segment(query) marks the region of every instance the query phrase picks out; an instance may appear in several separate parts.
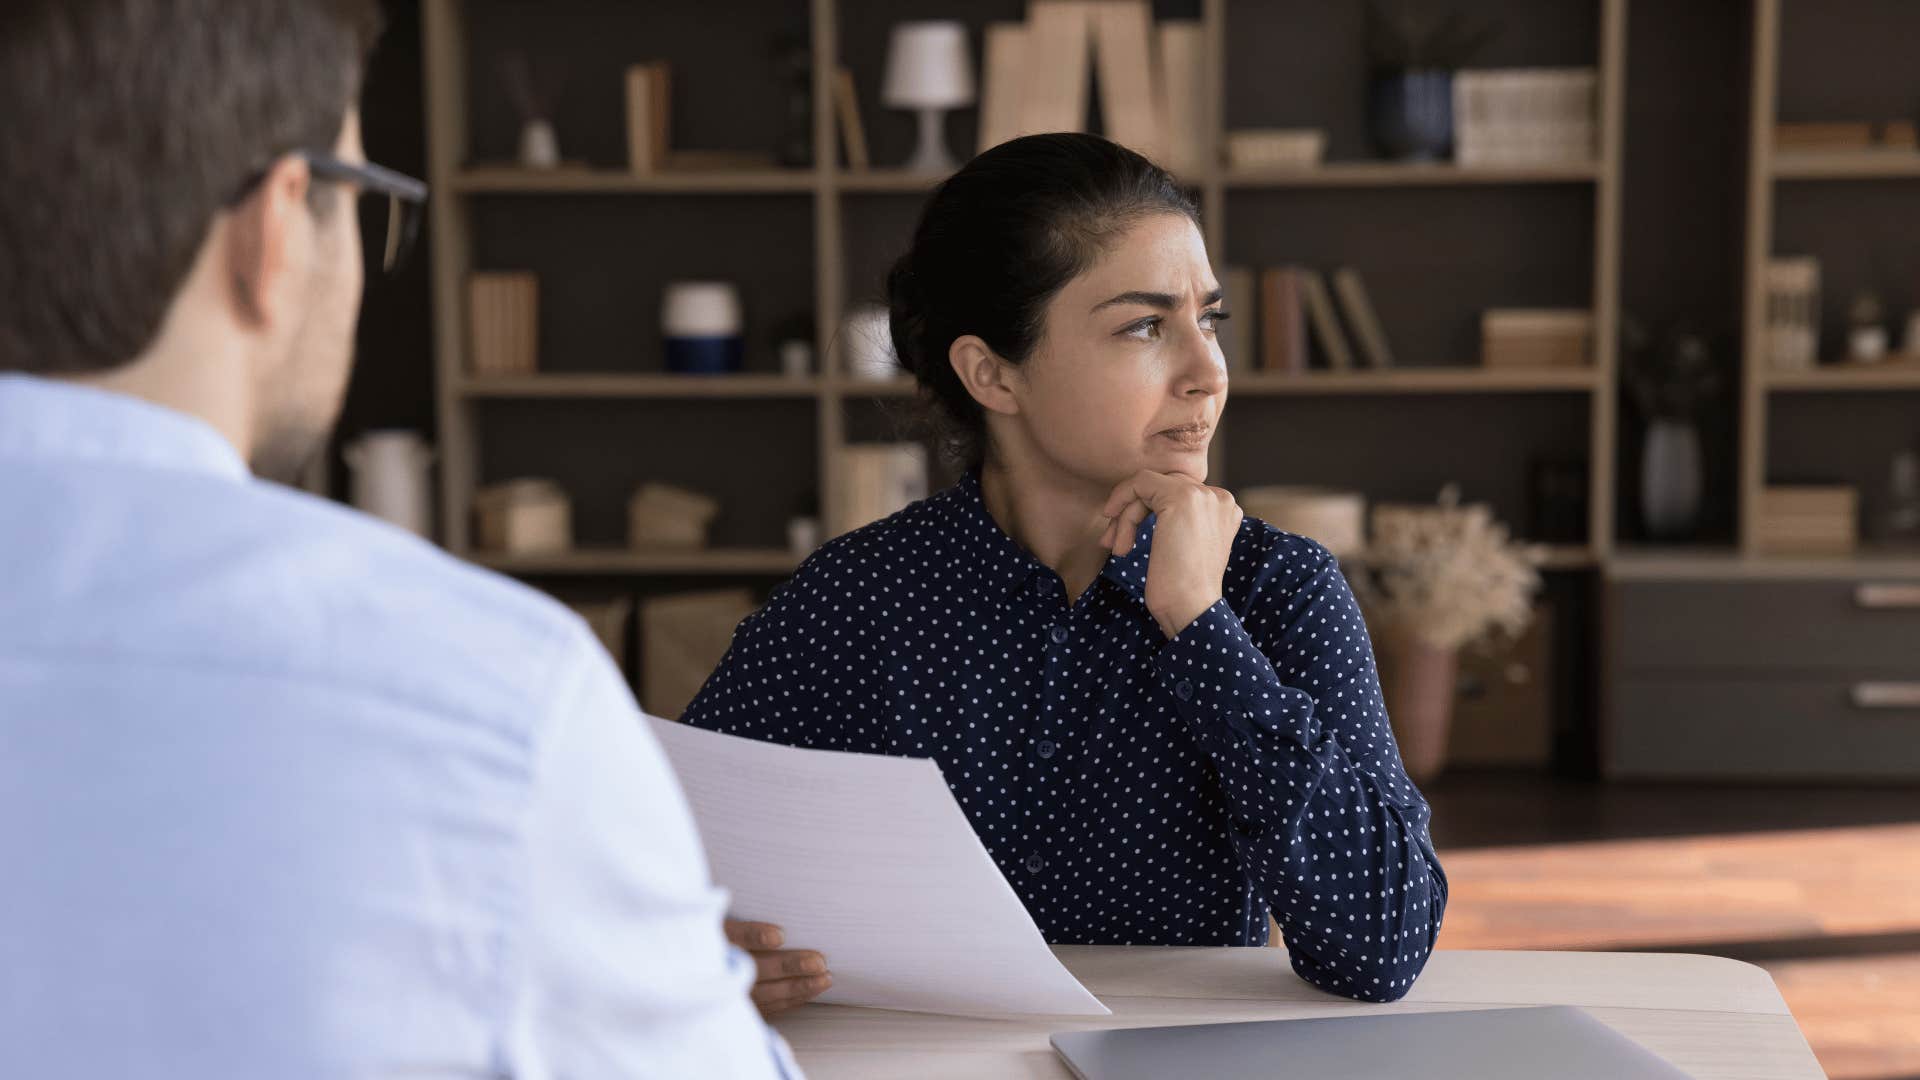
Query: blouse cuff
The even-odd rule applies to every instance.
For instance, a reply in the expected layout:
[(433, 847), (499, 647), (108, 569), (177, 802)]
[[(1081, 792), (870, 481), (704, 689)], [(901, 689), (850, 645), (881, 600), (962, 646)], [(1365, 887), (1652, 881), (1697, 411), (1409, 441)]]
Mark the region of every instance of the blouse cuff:
[(1250, 734), (1259, 727), (1289, 728), (1302, 710), (1310, 711), (1314, 702), (1306, 693), (1282, 685), (1271, 663), (1250, 638), (1237, 615), (1223, 598), (1216, 602), (1167, 642), (1154, 659), (1159, 682), (1175, 703), (1180, 714), (1191, 723), (1207, 726), (1223, 721), (1239, 731)]

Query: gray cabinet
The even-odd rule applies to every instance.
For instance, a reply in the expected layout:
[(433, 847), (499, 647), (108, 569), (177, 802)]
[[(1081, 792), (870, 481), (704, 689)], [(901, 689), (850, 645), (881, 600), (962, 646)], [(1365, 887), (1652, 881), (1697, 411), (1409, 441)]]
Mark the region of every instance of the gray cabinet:
[(1826, 779), (1920, 779), (1920, 579), (1831, 579), (1812, 580), (1615, 580), (1606, 596), (1606, 667), (1602, 761), (1609, 778)]

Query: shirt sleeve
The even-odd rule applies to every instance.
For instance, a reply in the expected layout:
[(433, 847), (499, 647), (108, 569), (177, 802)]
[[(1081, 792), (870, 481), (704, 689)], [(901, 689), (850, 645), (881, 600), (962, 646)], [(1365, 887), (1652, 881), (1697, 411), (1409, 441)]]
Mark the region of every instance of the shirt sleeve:
[[(857, 604), (857, 598), (824, 600), (815, 581), (821, 576), (816, 554), (759, 609), (739, 622), (725, 656), (679, 719), (686, 724), (708, 730), (797, 747), (862, 752), (881, 752), (885, 735), (874, 714), (853, 704), (863, 698), (863, 677), (858, 670), (848, 670), (850, 660), (861, 665), (870, 631), (865, 619), (839, 617), (840, 606)], [(828, 692), (834, 696), (830, 704), (821, 697)]]
[(1215, 765), (1232, 814), (1230, 833), (1247, 875), (1269, 904), (1297, 974), (1323, 990), (1364, 1001), (1389, 1002), (1405, 996), (1425, 964), (1441, 927), (1448, 886), (1428, 833), (1430, 809), (1404, 770), (1390, 727), (1364, 622), (1337, 560), (1316, 544), (1298, 572), (1276, 574), (1250, 604), (1247, 625), (1222, 599), (1168, 641), (1155, 658), (1157, 679)]
[(728, 894), (713, 884), (689, 808), (668, 763), (610, 658), (581, 625), (568, 646), (540, 748), (530, 811), (530, 903), (524, 986), (513, 1023), (513, 1075), (556, 1078), (659, 1077), (799, 1078), (785, 1042), (765, 1025), (748, 997), (755, 970), (749, 958), (726, 941), (721, 924)]

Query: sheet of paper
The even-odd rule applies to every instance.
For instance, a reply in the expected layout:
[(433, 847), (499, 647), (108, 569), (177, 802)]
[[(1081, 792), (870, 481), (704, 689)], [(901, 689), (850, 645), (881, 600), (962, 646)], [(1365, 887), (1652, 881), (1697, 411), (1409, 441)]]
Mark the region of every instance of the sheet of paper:
[(928, 760), (794, 748), (731, 736), (655, 718), (655, 730), (686, 792), (706, 847), (715, 881), (732, 892), (732, 916), (782, 925), (788, 947), (815, 949), (826, 955), (835, 983), (819, 1000), (831, 1003), (968, 1015), (1105, 1015), (1110, 1012), (1057, 961), (1027, 911), (975, 834), (935, 763)]

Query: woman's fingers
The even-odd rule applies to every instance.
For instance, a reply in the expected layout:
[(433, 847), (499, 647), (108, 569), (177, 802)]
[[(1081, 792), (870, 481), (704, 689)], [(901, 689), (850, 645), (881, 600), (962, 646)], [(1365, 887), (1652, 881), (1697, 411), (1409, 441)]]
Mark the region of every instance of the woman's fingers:
[(792, 978), (827, 974), (828, 969), (823, 954), (809, 950), (779, 950), (752, 953), (756, 966), (758, 979), (764, 982)]
[(783, 932), (778, 925), (743, 920), (725, 919), (722, 924), (728, 940), (737, 946), (749, 950), (778, 949), (783, 942)]
[(1152, 511), (1144, 501), (1136, 500), (1127, 504), (1115, 518), (1112, 526), (1114, 536), (1109, 548), (1116, 555), (1123, 556), (1129, 553), (1135, 542), (1138, 527)]
[(832, 981), (830, 974), (755, 983), (750, 995), (756, 1006), (766, 1015), (792, 1008), (811, 1000), (831, 987)]

